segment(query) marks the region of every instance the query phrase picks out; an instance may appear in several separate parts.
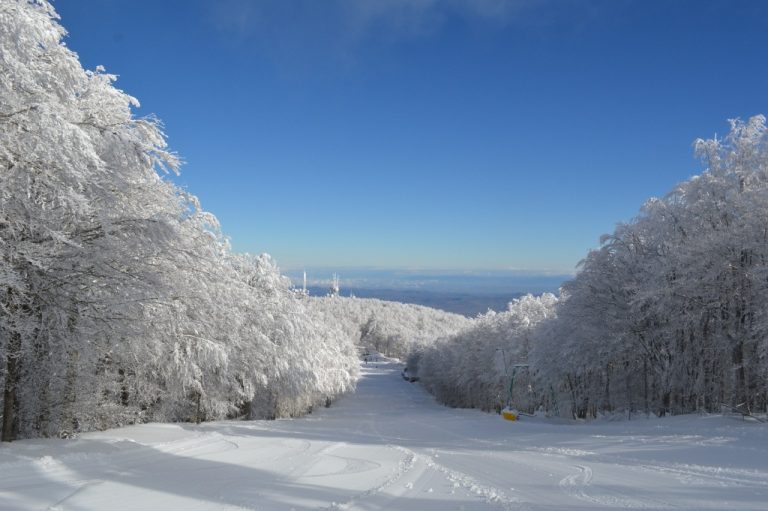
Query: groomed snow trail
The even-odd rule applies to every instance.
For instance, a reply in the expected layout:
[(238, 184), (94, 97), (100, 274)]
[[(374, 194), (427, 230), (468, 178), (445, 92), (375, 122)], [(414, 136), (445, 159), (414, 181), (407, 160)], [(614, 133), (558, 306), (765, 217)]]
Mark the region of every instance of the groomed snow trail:
[(764, 510), (768, 499), (768, 426), (725, 417), (685, 417), (576, 425), (533, 418), (514, 423), (477, 411), (440, 407), (418, 384), (407, 383), (399, 377), (400, 365), (388, 360), (364, 366), (357, 392), (305, 418), (293, 420), (207, 423), (198, 426), (185, 424), (150, 424), (84, 435), (76, 440), (28, 440), (0, 446), (0, 510), (297, 510), (458, 510), (715, 509)]

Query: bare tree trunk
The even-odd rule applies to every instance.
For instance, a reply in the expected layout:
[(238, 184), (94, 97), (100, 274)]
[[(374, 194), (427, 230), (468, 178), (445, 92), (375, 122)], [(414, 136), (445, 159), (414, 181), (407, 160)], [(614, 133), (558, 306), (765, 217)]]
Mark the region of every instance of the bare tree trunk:
[[(61, 427), (66, 435), (75, 435), (79, 429), (79, 421), (75, 411), (78, 395), (78, 390), (77, 385), (79, 376), (80, 354), (76, 348), (67, 349), (67, 363), (65, 375), (65, 384), (63, 405)], [(76, 304), (73, 303), (69, 312), (69, 317), (67, 322), (68, 332), (71, 337), (75, 338), (77, 334), (76, 330), (78, 319)]]
[(572, 401), (572, 418), (575, 420), (577, 417), (577, 412), (576, 393), (575, 388), (570, 375), (567, 375), (567, 381), (571, 395)]
[(127, 383), (126, 372), (123, 368), (118, 368), (118, 380), (120, 384), (120, 401), (121, 405), (127, 407), (129, 403), (129, 399), (130, 395)]
[(624, 368), (625, 366), (625, 385), (627, 397), (628, 420), (629, 418), (631, 421), (631, 416), (633, 408), (633, 396), (632, 391), (631, 372), (630, 365), (629, 361), (625, 361)]
[(646, 417), (650, 414), (649, 404), (649, 400), (648, 377), (647, 356), (643, 356), (643, 371), (644, 381), (644, 409)]
[(68, 437), (75, 435), (79, 429), (79, 421), (75, 411), (78, 394), (77, 389), (78, 371), (78, 367), (80, 355), (77, 350), (70, 350), (68, 354), (67, 366), (65, 374), (65, 384), (61, 425), (62, 430), (59, 434), (63, 433)]
[(737, 406), (742, 405), (748, 408), (749, 406), (748, 398), (746, 388), (746, 375), (744, 365), (744, 344), (742, 340), (738, 340), (732, 350), (732, 361), (735, 373), (734, 392), (732, 405)]
[(3, 399), (3, 413), (2, 432), (0, 436), (0, 440), (4, 442), (9, 442), (15, 440), (15, 433), (16, 411), (18, 407), (17, 398), (17, 389), (20, 373), (20, 359), (21, 339), (19, 333), (11, 332), (6, 357), (6, 370), (5, 385)]

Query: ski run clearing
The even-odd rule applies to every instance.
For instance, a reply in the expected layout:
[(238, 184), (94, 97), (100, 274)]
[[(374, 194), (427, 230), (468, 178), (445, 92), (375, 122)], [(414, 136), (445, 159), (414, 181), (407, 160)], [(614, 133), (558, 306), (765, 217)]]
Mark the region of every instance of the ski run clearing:
[(148, 424), (83, 435), (76, 440), (26, 440), (0, 446), (0, 510), (295, 510), (318, 509), (371, 510), (455, 510), (678, 509), (765, 510), (768, 499), (768, 425), (736, 417), (699, 416), (595, 422), (582, 424), (527, 417), (513, 424), (496, 415), (439, 406), (418, 384), (407, 383), (400, 376), (401, 365), (390, 360), (364, 365), (357, 392), (307, 417), (293, 420), (216, 422), (201, 424)]

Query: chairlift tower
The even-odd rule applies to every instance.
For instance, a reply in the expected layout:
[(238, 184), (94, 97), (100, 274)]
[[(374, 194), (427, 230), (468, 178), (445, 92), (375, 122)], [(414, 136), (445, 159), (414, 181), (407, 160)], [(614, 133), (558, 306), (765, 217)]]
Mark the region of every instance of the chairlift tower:
[(519, 371), (528, 370), (530, 365), (526, 364), (515, 364), (511, 366), (511, 375), (510, 372), (510, 367), (507, 362), (505, 348), (497, 348), (496, 351), (502, 354), (504, 364), (505, 374), (510, 379), (505, 406), (502, 410), (501, 414), (504, 419), (512, 421), (517, 421), (520, 415), (529, 415), (520, 412), (513, 408), (513, 395), (515, 379)]

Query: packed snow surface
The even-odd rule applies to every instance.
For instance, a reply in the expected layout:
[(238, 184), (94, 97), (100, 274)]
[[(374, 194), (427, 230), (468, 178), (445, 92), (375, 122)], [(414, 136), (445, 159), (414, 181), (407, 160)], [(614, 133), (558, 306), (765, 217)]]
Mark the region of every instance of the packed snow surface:
[(293, 420), (192, 424), (149, 424), (83, 435), (75, 440), (26, 440), (0, 446), (0, 509), (5, 510), (256, 510), (297, 510), (316, 509), (426, 511), (432, 510), (703, 509), (765, 510), (768, 497), (768, 425), (732, 417), (698, 416), (577, 424), (525, 417), (519, 422), (506, 422), (496, 415), (441, 407), (418, 384), (408, 383), (400, 377), (401, 366), (390, 360), (366, 365), (357, 392), (305, 418)]

